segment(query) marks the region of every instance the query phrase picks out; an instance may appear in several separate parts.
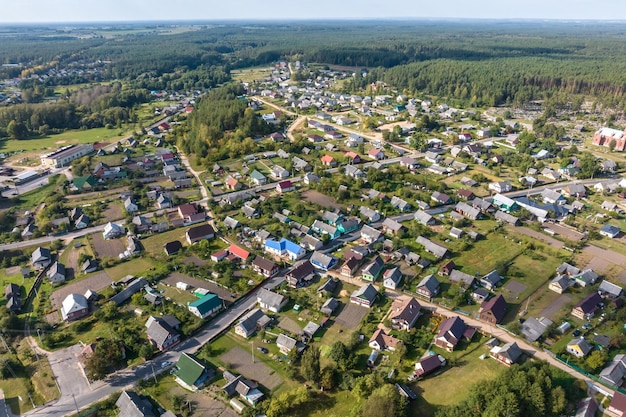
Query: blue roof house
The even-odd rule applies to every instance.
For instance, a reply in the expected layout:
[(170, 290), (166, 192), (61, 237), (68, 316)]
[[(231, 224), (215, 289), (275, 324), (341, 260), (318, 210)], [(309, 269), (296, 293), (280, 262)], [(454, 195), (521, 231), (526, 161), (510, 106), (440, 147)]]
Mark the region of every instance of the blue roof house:
[(305, 249), (300, 246), (299, 245), (284, 238), (278, 241), (271, 239), (267, 239), (265, 242), (265, 251), (276, 256), (281, 258), (285, 257), (292, 261), (296, 261), (305, 255), (306, 253)]

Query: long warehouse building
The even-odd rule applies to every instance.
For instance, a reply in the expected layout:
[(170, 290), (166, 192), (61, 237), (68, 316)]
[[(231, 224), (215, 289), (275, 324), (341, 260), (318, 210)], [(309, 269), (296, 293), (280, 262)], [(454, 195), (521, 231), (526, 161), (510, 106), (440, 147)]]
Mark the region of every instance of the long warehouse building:
[(83, 144), (81, 145), (71, 145), (63, 147), (51, 153), (41, 155), (41, 164), (46, 167), (57, 168), (68, 165), (73, 161), (84, 156), (89, 154), (95, 150), (92, 144)]

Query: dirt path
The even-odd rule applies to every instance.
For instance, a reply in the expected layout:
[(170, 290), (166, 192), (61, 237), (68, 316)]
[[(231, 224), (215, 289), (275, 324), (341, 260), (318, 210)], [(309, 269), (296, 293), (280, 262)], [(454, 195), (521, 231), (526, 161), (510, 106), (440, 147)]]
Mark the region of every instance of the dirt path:
[(544, 234), (531, 229), (526, 227), (515, 227), (506, 225), (508, 231), (514, 232), (518, 232), (527, 236), (532, 237), (543, 242), (548, 244), (549, 246), (554, 247), (560, 249), (564, 248), (564, 243), (558, 240)]

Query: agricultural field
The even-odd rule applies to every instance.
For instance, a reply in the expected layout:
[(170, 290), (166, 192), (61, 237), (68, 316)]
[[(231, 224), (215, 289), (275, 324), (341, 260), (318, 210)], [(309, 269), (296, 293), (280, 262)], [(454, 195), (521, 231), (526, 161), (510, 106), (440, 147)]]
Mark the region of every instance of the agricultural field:
[(231, 76), (234, 80), (246, 83), (247, 82), (259, 81), (271, 75), (273, 68), (266, 66), (262, 66), (260, 67), (253, 67), (231, 71)]

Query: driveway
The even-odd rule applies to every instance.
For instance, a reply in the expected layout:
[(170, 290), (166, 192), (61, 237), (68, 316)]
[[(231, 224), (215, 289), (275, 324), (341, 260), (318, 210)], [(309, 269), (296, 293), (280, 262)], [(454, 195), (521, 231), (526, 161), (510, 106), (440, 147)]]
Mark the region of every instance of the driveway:
[(9, 407), (5, 401), (4, 398), (4, 394), (2, 390), (0, 388), (0, 417), (13, 417), (13, 416)]
[(58, 351), (48, 353), (48, 359), (62, 394), (62, 396), (74, 394), (75, 395), (91, 391), (89, 384), (82, 370), (78, 360), (78, 355), (83, 347), (79, 345), (75, 345)]

